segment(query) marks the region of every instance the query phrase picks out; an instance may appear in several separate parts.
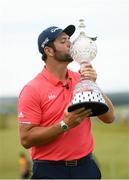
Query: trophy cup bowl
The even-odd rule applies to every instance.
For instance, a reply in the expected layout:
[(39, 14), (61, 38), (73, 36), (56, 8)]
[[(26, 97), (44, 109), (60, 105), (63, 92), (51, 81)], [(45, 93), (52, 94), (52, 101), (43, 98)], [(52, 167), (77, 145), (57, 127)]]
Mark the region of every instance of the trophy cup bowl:
[[(108, 111), (108, 107), (99, 88), (96, 83), (83, 77), (81, 77), (80, 80), (80, 82), (76, 84), (76, 85), (73, 92), (73, 96), (71, 104), (68, 108), (69, 113), (70, 112), (82, 107), (84, 107), (87, 109), (91, 109), (92, 111), (92, 115), (90, 116), (97, 116), (102, 114)], [(83, 21), (81, 18), (79, 27), (81, 30), (79, 37), (73, 41), (73, 42), (71, 45), (70, 52), (73, 59), (80, 64), (80, 67), (83, 68), (86, 64), (91, 62), (96, 56), (97, 52), (97, 47), (95, 42), (96, 38), (91, 38), (85, 35), (84, 27), (85, 29), (84, 19)]]

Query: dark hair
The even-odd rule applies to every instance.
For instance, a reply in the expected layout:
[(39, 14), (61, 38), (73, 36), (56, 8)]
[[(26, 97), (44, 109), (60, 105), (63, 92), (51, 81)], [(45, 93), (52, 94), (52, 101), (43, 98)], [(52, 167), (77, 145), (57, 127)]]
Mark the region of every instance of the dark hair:
[[(52, 42), (47, 43), (44, 48), (47, 46), (50, 47), (55, 51), (56, 51), (55, 44), (54, 46), (54, 41), (50, 41)], [(44, 51), (44, 50), (43, 48), (43, 52), (42, 59), (45, 63), (46, 62), (47, 56)]]

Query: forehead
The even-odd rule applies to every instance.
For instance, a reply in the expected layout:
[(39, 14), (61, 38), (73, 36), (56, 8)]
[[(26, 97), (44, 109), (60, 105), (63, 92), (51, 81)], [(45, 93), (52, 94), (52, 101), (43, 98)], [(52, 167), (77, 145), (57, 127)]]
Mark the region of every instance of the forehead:
[(60, 33), (59, 35), (55, 40), (68, 39), (69, 39), (69, 36), (64, 32)]

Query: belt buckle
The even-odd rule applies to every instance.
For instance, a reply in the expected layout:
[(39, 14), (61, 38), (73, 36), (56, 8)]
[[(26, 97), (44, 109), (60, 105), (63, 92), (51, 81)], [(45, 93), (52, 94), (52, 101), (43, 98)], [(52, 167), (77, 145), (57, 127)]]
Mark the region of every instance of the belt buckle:
[(77, 160), (72, 160), (70, 161), (65, 161), (65, 166), (77, 166)]

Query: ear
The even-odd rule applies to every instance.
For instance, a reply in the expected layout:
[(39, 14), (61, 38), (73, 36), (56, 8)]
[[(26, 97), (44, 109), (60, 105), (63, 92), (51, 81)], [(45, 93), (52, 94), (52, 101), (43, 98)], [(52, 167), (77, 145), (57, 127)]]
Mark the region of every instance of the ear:
[(54, 54), (54, 52), (52, 48), (47, 46), (44, 48), (45, 55), (46, 54), (48, 56), (53, 56)]

